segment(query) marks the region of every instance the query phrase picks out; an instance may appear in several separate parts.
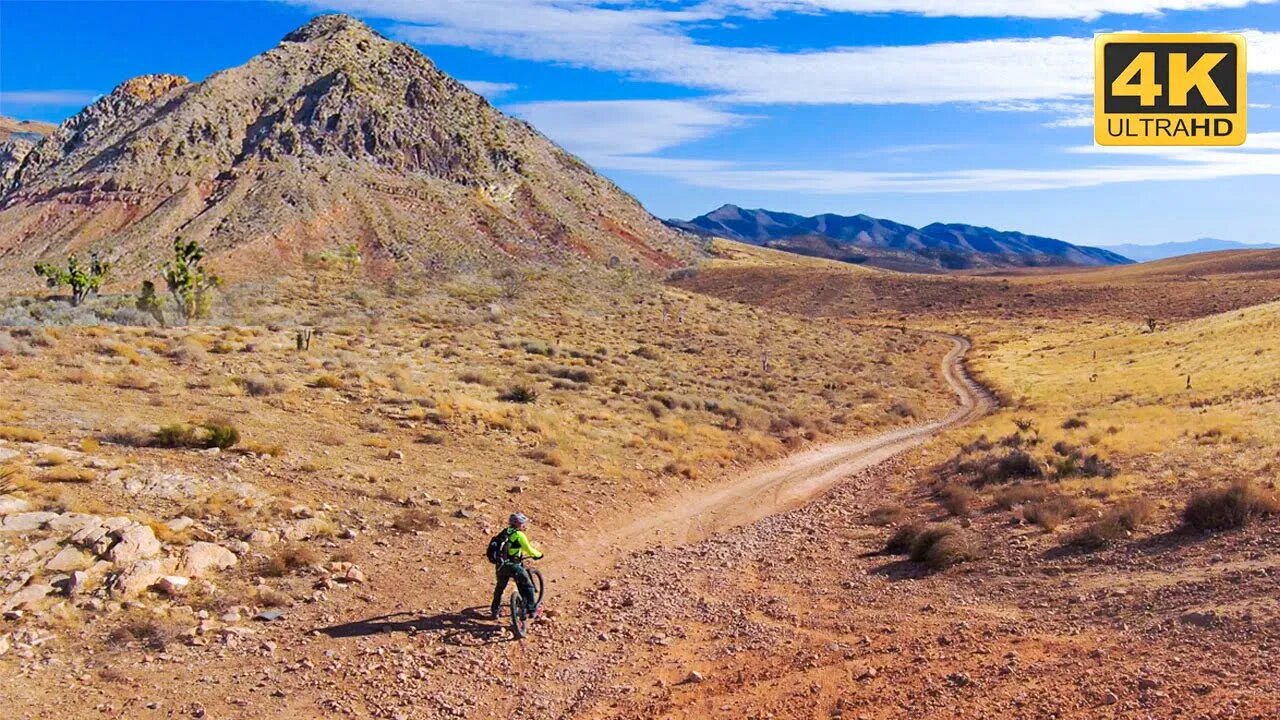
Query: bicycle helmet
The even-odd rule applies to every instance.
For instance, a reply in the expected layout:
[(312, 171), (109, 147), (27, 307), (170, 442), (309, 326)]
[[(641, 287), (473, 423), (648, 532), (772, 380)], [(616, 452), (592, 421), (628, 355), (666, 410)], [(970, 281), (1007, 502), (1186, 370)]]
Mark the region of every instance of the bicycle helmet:
[(509, 524), (513, 527), (521, 527), (528, 523), (529, 519), (525, 514), (521, 512), (513, 513), (509, 518)]

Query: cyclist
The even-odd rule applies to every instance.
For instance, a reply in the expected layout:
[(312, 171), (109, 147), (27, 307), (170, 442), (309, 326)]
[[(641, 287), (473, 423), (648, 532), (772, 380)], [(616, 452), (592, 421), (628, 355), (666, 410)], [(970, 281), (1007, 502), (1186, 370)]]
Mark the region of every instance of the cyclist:
[(544, 554), (530, 544), (524, 530), (529, 522), (529, 518), (520, 511), (509, 516), (509, 526), (505, 530), (507, 542), (507, 555), (496, 567), (496, 584), (493, 596), (490, 613), (492, 618), (498, 619), (502, 595), (509, 581), (514, 579), (527, 607), (531, 609), (531, 616), (536, 618), (541, 616), (541, 606), (535, 605), (536, 593), (529, 575), (522, 562), (525, 558), (534, 559), (541, 559)]

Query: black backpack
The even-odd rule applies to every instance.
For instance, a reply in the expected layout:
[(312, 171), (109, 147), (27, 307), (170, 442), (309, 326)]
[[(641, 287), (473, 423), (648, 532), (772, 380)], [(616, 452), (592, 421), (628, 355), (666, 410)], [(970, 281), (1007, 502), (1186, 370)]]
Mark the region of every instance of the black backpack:
[(509, 546), (513, 529), (509, 527), (504, 529), (490, 539), (486, 552), (486, 557), (493, 565), (498, 565), (509, 559)]

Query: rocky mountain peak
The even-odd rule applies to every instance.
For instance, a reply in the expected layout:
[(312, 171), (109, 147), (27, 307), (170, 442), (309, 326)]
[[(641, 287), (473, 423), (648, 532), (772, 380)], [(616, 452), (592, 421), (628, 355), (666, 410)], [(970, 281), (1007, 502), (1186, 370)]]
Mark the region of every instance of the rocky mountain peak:
[(282, 42), (306, 43), (343, 34), (354, 36), (378, 36), (378, 34), (362, 21), (348, 15), (336, 13), (318, 16), (285, 36)]
[(187, 78), (179, 75), (167, 74), (148, 74), (132, 78), (122, 83), (113, 90), (111, 95), (120, 96), (127, 96), (144, 103), (149, 102), (164, 95), (173, 89), (191, 84)]
[(358, 239), (371, 261), (431, 267), (496, 265), (517, 259), (557, 263), (587, 259), (608, 268), (624, 263), (657, 269), (680, 266), (699, 251), (697, 246), (667, 230), (626, 194), (522, 122), (509, 118), (439, 69), (414, 48), (382, 37), (360, 21), (342, 15), (320, 15), (244, 65), (216, 72), (196, 84), (174, 75), (147, 75), (127, 81), (73, 117), (37, 145), (0, 156), (0, 272), (68, 251), (99, 250), (115, 262), (122, 278), (131, 267), (148, 268), (176, 234), (199, 239), (217, 252), (238, 254), (227, 272), (293, 261), (310, 252)]

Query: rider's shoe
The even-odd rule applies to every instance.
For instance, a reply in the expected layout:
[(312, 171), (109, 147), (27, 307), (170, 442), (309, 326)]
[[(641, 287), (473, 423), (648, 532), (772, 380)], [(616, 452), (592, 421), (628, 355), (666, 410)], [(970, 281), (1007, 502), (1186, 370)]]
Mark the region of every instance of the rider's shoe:
[(496, 620), (500, 617), (500, 610), (497, 608), (491, 608), (489, 614), (490, 618)]
[(531, 618), (537, 619), (541, 619), (543, 616), (543, 609), (541, 605), (540, 605), (535, 608)]

